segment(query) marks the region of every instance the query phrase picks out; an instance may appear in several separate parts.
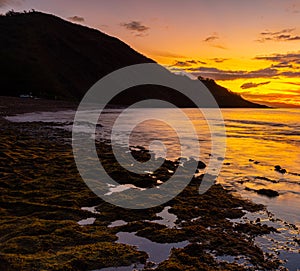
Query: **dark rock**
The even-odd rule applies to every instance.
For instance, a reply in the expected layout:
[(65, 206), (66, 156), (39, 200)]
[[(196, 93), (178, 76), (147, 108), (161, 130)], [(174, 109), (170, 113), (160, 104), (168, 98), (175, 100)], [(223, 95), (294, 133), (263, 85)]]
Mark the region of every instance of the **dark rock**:
[(248, 191), (252, 191), (258, 193), (256, 194), (264, 195), (268, 197), (275, 197), (279, 196), (279, 193), (276, 191), (269, 189), (258, 189), (258, 190), (247, 187), (245, 187), (245, 190)]
[(286, 169), (282, 168), (281, 167), (280, 165), (276, 165), (275, 167), (275, 171), (280, 172), (278, 173), (285, 174), (287, 172)]
[(286, 169), (283, 169), (279, 170), (279, 172), (283, 174), (287, 173)]
[(277, 171), (281, 169), (281, 166), (280, 165), (276, 165), (275, 168), (276, 172)]
[[(206, 164), (204, 162), (200, 161), (198, 161), (198, 162), (193, 159), (191, 159), (189, 160), (184, 162), (184, 167), (190, 167), (196, 163), (197, 163), (197, 169), (202, 169), (206, 168)], [(182, 161), (182, 158), (181, 159)]]
[(149, 261), (148, 263), (147, 261), (144, 267), (145, 268), (152, 268), (149, 270), (153, 270), (151, 269), (153, 268), (157, 265), (153, 262)]
[(200, 161), (199, 160), (197, 168), (199, 169), (203, 169), (206, 168), (206, 164), (204, 162)]
[(275, 197), (279, 196), (279, 193), (276, 191), (269, 189), (260, 189), (255, 191), (257, 192), (257, 193), (261, 195), (264, 195), (270, 197)]
[(300, 239), (295, 238), (293, 239), (295, 243), (296, 242), (299, 246), (300, 244)]

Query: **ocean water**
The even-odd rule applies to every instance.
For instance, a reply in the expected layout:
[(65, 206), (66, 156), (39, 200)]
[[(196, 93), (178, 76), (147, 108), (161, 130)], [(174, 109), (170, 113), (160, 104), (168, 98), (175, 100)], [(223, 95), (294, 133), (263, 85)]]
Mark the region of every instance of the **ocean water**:
[[(300, 226), (300, 109), (221, 109), (226, 129), (226, 151), (223, 163), (218, 179), (226, 188), (237, 191), (243, 196), (268, 206), (268, 209), (280, 218)], [(173, 109), (133, 109), (125, 112), (124, 121), (115, 129), (117, 142), (125, 146), (127, 142), (127, 132), (132, 125), (141, 119), (141, 115), (145, 117), (151, 116), (150, 120), (139, 123), (130, 135), (129, 145), (140, 145), (148, 148), (153, 141), (160, 141), (164, 143), (168, 159), (175, 159), (183, 154), (179, 152), (182, 148), (185, 157), (193, 156), (196, 140), (200, 146), (200, 154), (199, 159), (208, 164), (211, 156), (211, 131), (205, 118), (216, 121), (215, 126), (221, 125), (220, 120), (215, 120), (215, 110), (211, 109), (205, 116), (196, 109), (183, 109), (184, 113), (189, 117), (197, 133), (196, 139), (188, 129), (183, 132), (184, 144), (180, 144), (177, 133), (172, 128), (175, 124), (184, 126), (185, 124), (180, 115)], [(101, 117), (99, 121), (104, 127), (111, 127), (120, 111), (112, 110)], [(279, 197), (273, 198), (263, 196), (244, 188), (256, 189), (265, 188), (279, 191)], [(105, 128), (98, 133), (98, 138), (109, 138), (110, 134)], [(275, 170), (276, 164), (287, 170), (287, 174), (282, 174)], [(157, 148), (156, 156), (164, 156), (164, 152)], [(168, 122), (164, 123), (159, 120), (163, 116), (167, 116)], [(218, 137), (224, 137), (224, 135), (216, 133)]]

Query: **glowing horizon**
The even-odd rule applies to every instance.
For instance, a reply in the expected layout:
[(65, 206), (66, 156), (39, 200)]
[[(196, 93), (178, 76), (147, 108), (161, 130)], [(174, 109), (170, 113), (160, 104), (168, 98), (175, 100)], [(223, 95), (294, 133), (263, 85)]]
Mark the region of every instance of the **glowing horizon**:
[(120, 39), (128, 44), (139, 52), (172, 69), (181, 69), (196, 76), (201, 76), (215, 79), (217, 83), (253, 102), (276, 106), (300, 106), (300, 0), (283, 1), (277, 0), (255, 0), (250, 2), (230, 0), (226, 1), (203, 1), (191, 0), (184, 2), (178, 0), (168, 1), (151, 1), (127, 0), (126, 5), (120, 0), (102, 1), (90, 0), (88, 4), (78, 0), (67, 0), (63, 2), (56, 0), (49, 2), (34, 0), (0, 0), (0, 12), (3, 13), (10, 9), (23, 10), (34, 9), (54, 14), (69, 20), (95, 28)]

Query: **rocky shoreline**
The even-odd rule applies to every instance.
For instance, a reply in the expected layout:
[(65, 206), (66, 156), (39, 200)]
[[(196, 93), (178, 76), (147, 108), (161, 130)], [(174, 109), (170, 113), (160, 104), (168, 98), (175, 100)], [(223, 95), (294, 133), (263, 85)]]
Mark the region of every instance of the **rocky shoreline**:
[[(185, 190), (172, 200), (161, 206), (145, 210), (128, 210), (108, 204), (91, 192), (82, 180), (76, 168), (70, 143), (71, 134), (67, 131), (39, 123), (11, 123), (2, 119), (0, 125), (1, 140), (0, 145), (0, 270), (98, 270), (102, 268), (120, 266), (137, 266), (134, 270), (271, 270), (285, 270), (280, 260), (273, 254), (264, 253), (254, 242), (255, 237), (278, 231), (259, 220), (247, 221), (241, 219), (246, 213), (254, 213), (264, 210), (264, 206), (256, 204), (233, 195), (218, 184), (214, 185), (204, 195), (199, 195), (198, 190), (202, 178), (199, 174), (195, 176)], [(126, 174), (116, 167), (110, 144), (100, 142), (97, 146), (101, 161), (112, 176), (119, 178), (122, 184), (133, 184), (138, 187), (150, 187), (155, 185), (154, 180), (166, 181), (179, 164), (167, 160), (157, 172), (146, 174), (142, 178), (131, 174)], [(171, 250), (169, 258), (161, 262), (153, 262), (149, 260), (149, 255), (136, 247), (118, 242), (119, 233), (131, 233), (159, 244), (187, 242), (186, 246)], [(162, 219), (157, 215), (167, 207), (169, 213), (177, 217), (172, 227), (156, 221)], [(147, 159), (148, 151), (143, 149), (135, 149), (133, 154), (139, 160)], [(96, 218), (91, 223), (81, 224), (77, 222), (92, 218)], [(120, 220), (125, 222), (112, 227), (111, 225)], [(240, 218), (240, 222), (232, 222)]]

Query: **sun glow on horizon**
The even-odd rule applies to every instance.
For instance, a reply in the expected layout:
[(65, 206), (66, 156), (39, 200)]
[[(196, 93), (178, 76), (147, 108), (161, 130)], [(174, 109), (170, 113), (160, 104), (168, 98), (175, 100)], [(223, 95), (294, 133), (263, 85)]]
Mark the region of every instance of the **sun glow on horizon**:
[[(300, 52), (281, 54), (282, 58), (281, 62), (262, 59), (249, 58), (239, 59), (221, 57), (217, 58), (198, 58), (160, 57), (152, 56), (157, 62), (166, 66), (171, 70), (181, 70), (196, 76), (200, 76), (213, 79), (222, 86), (241, 95), (246, 99), (254, 102), (277, 107), (300, 107)], [(289, 60), (291, 64), (287, 63), (282, 64), (286, 55), (295, 54), (294, 58)], [(256, 58), (271, 57), (275, 57), (279, 54), (268, 56), (257, 56)], [(299, 65), (297, 60), (299, 54)]]

